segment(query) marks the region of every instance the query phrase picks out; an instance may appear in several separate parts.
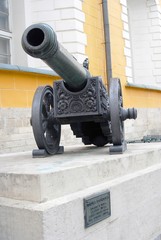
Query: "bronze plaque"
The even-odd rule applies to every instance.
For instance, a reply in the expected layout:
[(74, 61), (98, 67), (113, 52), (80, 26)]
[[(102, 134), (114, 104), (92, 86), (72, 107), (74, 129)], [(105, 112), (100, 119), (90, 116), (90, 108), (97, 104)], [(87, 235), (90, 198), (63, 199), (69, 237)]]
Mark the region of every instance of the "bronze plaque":
[(110, 192), (108, 191), (104, 192), (103, 192), (96, 194), (93, 195), (84, 199), (84, 212), (85, 224), (85, 228), (89, 227), (111, 216), (110, 196)]

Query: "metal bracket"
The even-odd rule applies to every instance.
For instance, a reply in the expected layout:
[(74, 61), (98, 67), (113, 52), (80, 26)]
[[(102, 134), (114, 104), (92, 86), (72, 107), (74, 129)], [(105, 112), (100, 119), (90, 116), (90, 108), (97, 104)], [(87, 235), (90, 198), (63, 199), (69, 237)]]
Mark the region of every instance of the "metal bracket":
[[(32, 157), (35, 158), (43, 158), (47, 157), (52, 156), (50, 153), (49, 155), (45, 149), (33, 149), (32, 153)], [(64, 153), (64, 146), (59, 146), (59, 148), (56, 154), (60, 154)]]
[(109, 151), (110, 155), (117, 154), (122, 154), (127, 148), (127, 144), (125, 140), (122, 144), (123, 145), (116, 145), (110, 146)]

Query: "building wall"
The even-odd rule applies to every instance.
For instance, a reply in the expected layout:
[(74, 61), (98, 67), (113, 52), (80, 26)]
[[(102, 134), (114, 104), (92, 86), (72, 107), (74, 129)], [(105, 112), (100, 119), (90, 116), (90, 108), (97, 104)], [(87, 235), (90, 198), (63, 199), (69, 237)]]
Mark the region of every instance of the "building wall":
[(39, 73), (34, 69), (24, 68), (15, 66), (5, 65), (1, 65), (0, 68), (0, 137), (0, 153), (11, 152), (24, 151), (31, 150), (36, 147), (33, 135), (31, 125), (30, 127), (31, 109), (32, 101), (34, 93), (37, 87), (43, 85), (53, 85), (53, 81), (59, 77), (48, 71), (39, 71)]
[[(93, 76), (98, 75), (102, 76), (105, 83), (107, 82), (105, 65), (105, 48), (103, 28), (102, 9), (101, 1), (92, 1), (72, 0), (68, 1), (64, 0), (59, 1), (57, 0), (41, 0), (33, 1), (23, 0), (21, 3), (21, 7), (25, 10), (20, 12), (24, 14), (24, 20), (20, 22), (17, 18), (16, 10), (17, 0), (13, 0), (13, 12), (14, 26), (18, 26), (19, 32), (14, 27), (13, 32), (14, 48), (18, 50), (18, 54), (23, 60), (17, 58), (13, 58), (13, 62), (17, 64), (40, 69), (49, 69), (41, 60), (33, 58), (24, 53), (21, 47), (21, 37), (23, 32), (26, 27), (33, 23), (45, 22), (51, 26), (56, 32), (59, 41), (71, 54), (75, 56), (81, 64), (87, 56), (90, 62), (90, 70)], [(2, 135), (4, 136), (0, 145), (0, 152), (6, 151), (5, 152), (31, 149), (35, 146), (30, 123), (32, 98), (35, 90), (38, 85), (52, 84), (54, 77), (41, 74), (22, 72), (18, 70), (13, 71), (1, 69), (1, 79), (6, 79), (4, 84), (1, 80), (0, 83), (0, 101), (1, 119), (1, 126), (5, 126), (1, 130)], [(63, 126), (62, 136), (61, 141), (63, 145), (68, 145), (82, 142), (74, 137), (69, 127)]]
[(85, 0), (84, 2), (83, 0), (83, 11), (85, 15), (84, 30), (85, 33), (87, 37), (87, 44), (85, 50), (85, 52), (89, 59), (89, 68), (92, 75), (97, 76), (102, 76), (105, 85), (107, 86), (106, 64), (105, 47), (104, 31), (103, 20), (102, 4), (102, 0), (92, 0), (94, 1), (89, 0)]
[[(56, 0), (40, 1), (31, 1), (30, 6), (28, 1), (24, 0), (24, 4), (26, 8), (25, 13), (26, 25), (33, 23), (42, 22), (48, 23), (57, 31), (58, 39), (68, 51), (76, 57), (81, 64), (88, 55), (90, 66), (91, 75), (101, 75), (106, 86), (107, 81), (106, 70), (105, 47), (102, 10), (102, 1), (80, 0), (60, 1)], [(160, 99), (160, 95), (159, 91), (161, 90), (157, 85), (156, 89), (150, 90), (151, 86), (156, 86), (156, 81), (147, 88), (146, 83), (140, 80), (139, 76), (136, 84), (142, 84), (141, 88), (135, 85), (132, 89), (130, 84), (135, 84), (133, 66), (135, 63), (135, 70), (138, 66), (134, 58), (132, 58), (133, 52), (131, 41), (131, 29), (128, 12), (133, 1), (129, 0), (114, 0), (112, 1), (108, 1), (109, 14), (110, 30), (111, 54), (112, 60), (112, 69), (113, 77), (119, 77), (121, 80), (125, 107), (131, 107), (135, 102), (135, 107), (142, 108), (148, 107), (156, 108), (160, 107), (158, 99)], [(153, 24), (159, 21), (159, 6), (159, 2), (152, 0), (147, 0), (146, 7), (152, 11), (152, 16), (158, 16), (154, 19), (150, 20)], [(159, 75), (154, 75), (160, 72), (159, 65), (160, 49), (158, 45), (157, 47), (152, 48), (154, 52), (152, 57), (159, 59), (151, 63), (151, 66), (156, 66), (157, 68), (153, 69), (153, 77), (148, 79), (159, 79)], [(42, 61), (28, 56), (28, 66), (46, 69), (49, 69)], [(146, 64), (138, 71), (146, 72), (150, 69), (149, 64), (147, 71), (146, 70)], [(153, 37), (159, 36), (159, 32), (157, 33), (153, 33)], [(145, 3), (145, 0), (141, 0), (139, 4)], [(154, 39), (153, 42), (158, 43), (158, 39)], [(160, 27), (154, 25), (154, 29)], [(148, 56), (146, 58), (147, 61)]]
[[(109, 1), (109, 11), (110, 31), (111, 51), (112, 63), (113, 77), (117, 77), (121, 80), (124, 99), (124, 103), (125, 107), (129, 107), (134, 106), (138, 108), (157, 108), (161, 107), (159, 99), (161, 98), (161, 88), (153, 86), (147, 86), (145, 82), (140, 82), (139, 85), (135, 84), (130, 84), (131, 80), (133, 83), (132, 66), (134, 63), (131, 58), (132, 54), (131, 45), (130, 32), (128, 19), (127, 0), (115, 0), (113, 1)], [(145, 73), (145, 67), (144, 70)], [(146, 55), (145, 58), (146, 60)]]
[(126, 64), (126, 60), (124, 52), (125, 43), (123, 37), (123, 23), (121, 20), (122, 8), (120, 2), (117, 0), (113, 0), (115, 1), (108, 1), (109, 16), (110, 34), (111, 51), (112, 69), (112, 76), (120, 78), (121, 82), (125, 84), (126, 80), (125, 71)]
[(31, 72), (27, 72), (21, 71), (15, 66), (15, 70), (11, 69), (0, 69), (0, 107), (5, 108), (15, 107), (18, 108), (30, 108), (32, 103), (32, 99), (35, 91), (38, 86), (44, 85), (48, 85), (48, 84), (52, 86), (54, 80), (59, 78), (58, 77), (58, 76), (43, 74)]
[(161, 64), (160, 65), (161, 55), (161, 9), (159, 1), (146, 0), (138, 1), (134, 1), (128, 0), (127, 3), (129, 11), (129, 19), (131, 43), (132, 54), (133, 64), (133, 82), (138, 83), (143, 83), (149, 85), (156, 85), (160, 86), (161, 72), (160, 70)]
[(36, 148), (36, 145), (34, 139), (31, 126), (30, 127), (31, 109), (29, 108), (16, 108), (18, 107), (10, 108), (2, 108), (1, 106), (0, 111), (0, 154), (15, 152), (29, 151), (31, 152), (33, 148)]
[[(125, 107), (132, 106), (134, 102), (136, 107), (160, 107), (158, 97), (160, 98), (159, 90), (160, 68), (160, 48), (161, 41), (159, 40), (160, 36), (160, 2), (156, 0), (140, 0), (136, 6), (135, 1), (129, 0), (115, 0), (108, 1), (110, 28), (111, 55), (112, 59), (112, 69), (113, 77), (119, 77), (122, 83)], [(105, 55), (105, 46), (103, 26), (102, 7), (102, 0), (97, 1), (95, 0), (72, 0), (68, 1), (64, 0), (60, 1), (56, 0), (41, 0), (33, 1), (23, 0), (20, 7), (25, 8), (24, 12), (24, 20), (20, 21), (15, 17), (16, 11), (17, 0), (12, 0), (14, 25), (18, 26), (19, 32), (13, 27), (13, 35), (15, 54), (18, 60), (14, 57), (15, 63), (26, 64), (30, 67), (34, 67), (48, 69), (48, 67), (40, 60), (27, 56), (20, 46), (20, 41), (23, 30), (31, 23), (44, 22), (49, 24), (57, 31), (58, 39), (69, 52), (75, 56), (81, 64), (88, 55), (90, 63), (90, 70), (93, 75), (102, 75), (105, 84), (107, 83)], [(139, 46), (133, 50), (135, 40), (133, 32), (140, 31), (135, 22), (133, 27), (130, 19), (138, 13), (143, 17), (141, 13), (143, 7), (138, 10), (138, 6), (146, 6), (148, 20), (151, 25), (149, 28), (148, 40), (151, 32), (152, 45), (150, 50), (153, 54), (150, 58), (155, 60), (147, 65), (147, 60), (150, 54), (146, 54), (146, 58), (144, 62), (143, 50), (139, 51)], [(147, 89), (146, 86), (146, 76), (141, 77), (142, 74), (151, 71), (152, 75), (148, 74), (149, 88), (156, 86), (157, 91)], [(144, 89), (135, 85), (134, 89), (129, 88), (129, 84), (137, 84), (143, 84)], [(137, 59), (133, 55), (137, 55), (144, 65), (139, 66)], [(138, 71), (138, 77), (136, 78), (136, 71)], [(23, 58), (27, 58), (27, 64)], [(144, 41), (147, 35), (145, 33)], [(144, 28), (145, 32), (147, 27)], [(132, 92), (133, 94), (131, 99)]]
[[(129, 120), (125, 121), (125, 125), (126, 139), (140, 139), (144, 136), (153, 134), (160, 135), (161, 133), (161, 88), (154, 86), (155, 84), (151, 86), (147, 85), (143, 81), (136, 85), (133, 81), (133, 66), (134, 62), (132, 60), (131, 38), (129, 22), (128, 9), (128, 1), (124, 0), (116, 0), (112, 1), (108, 1), (109, 14), (110, 30), (111, 53), (112, 61), (112, 71), (113, 77), (117, 77), (121, 79), (122, 89), (123, 95), (124, 107), (133, 107), (137, 108), (138, 112), (138, 117), (135, 121), (133, 120)], [(156, 4), (156, 1), (151, 1), (147, 0), (147, 4), (151, 3)], [(143, 72), (146, 72), (145, 67)], [(131, 2), (135, 5), (134, 1)], [(153, 63), (150, 64), (153, 65)], [(148, 66), (147, 69), (148, 72)]]
[[(82, 0), (68, 0), (70, 1), (62, 0), (40, 0), (36, 1), (31, 1), (31, 17), (32, 23), (46, 23), (50, 25), (56, 32), (58, 40), (78, 61), (82, 64), (86, 57), (85, 51), (85, 47), (87, 43), (86, 35), (84, 31), (83, 25), (85, 21), (85, 16), (82, 10)], [(33, 67), (48, 69), (48, 68), (41, 60), (35, 59), (28, 57), (28, 66)]]

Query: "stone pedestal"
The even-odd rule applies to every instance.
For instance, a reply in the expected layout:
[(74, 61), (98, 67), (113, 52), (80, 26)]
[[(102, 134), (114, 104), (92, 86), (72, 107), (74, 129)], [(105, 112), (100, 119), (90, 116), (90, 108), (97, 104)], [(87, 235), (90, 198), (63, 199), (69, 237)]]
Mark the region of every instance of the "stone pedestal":
[[(128, 144), (128, 150), (122, 155), (114, 155), (110, 156), (108, 152), (108, 147), (98, 148), (81, 146), (65, 149), (65, 154), (39, 159), (33, 159), (30, 152), (15, 154), (10, 154), (0, 155), (0, 240), (106, 240), (155, 240), (161, 233), (161, 143), (142, 144)], [(111, 216), (85, 229), (84, 212), (84, 200), (94, 194), (98, 194), (107, 190), (110, 190)]]

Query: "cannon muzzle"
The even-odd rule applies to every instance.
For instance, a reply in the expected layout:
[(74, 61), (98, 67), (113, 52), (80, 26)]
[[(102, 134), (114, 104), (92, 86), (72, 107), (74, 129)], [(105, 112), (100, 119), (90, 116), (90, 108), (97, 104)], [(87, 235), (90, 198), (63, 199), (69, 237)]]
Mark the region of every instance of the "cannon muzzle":
[(68, 87), (74, 91), (78, 91), (82, 89), (85, 85), (88, 78), (91, 77), (89, 71), (80, 64), (77, 61), (57, 40), (56, 34), (50, 26), (46, 24), (33, 24), (26, 29), (23, 34), (22, 39), (22, 46), (25, 52), (31, 56), (36, 58), (40, 58), (42, 60), (60, 76), (65, 82)]

